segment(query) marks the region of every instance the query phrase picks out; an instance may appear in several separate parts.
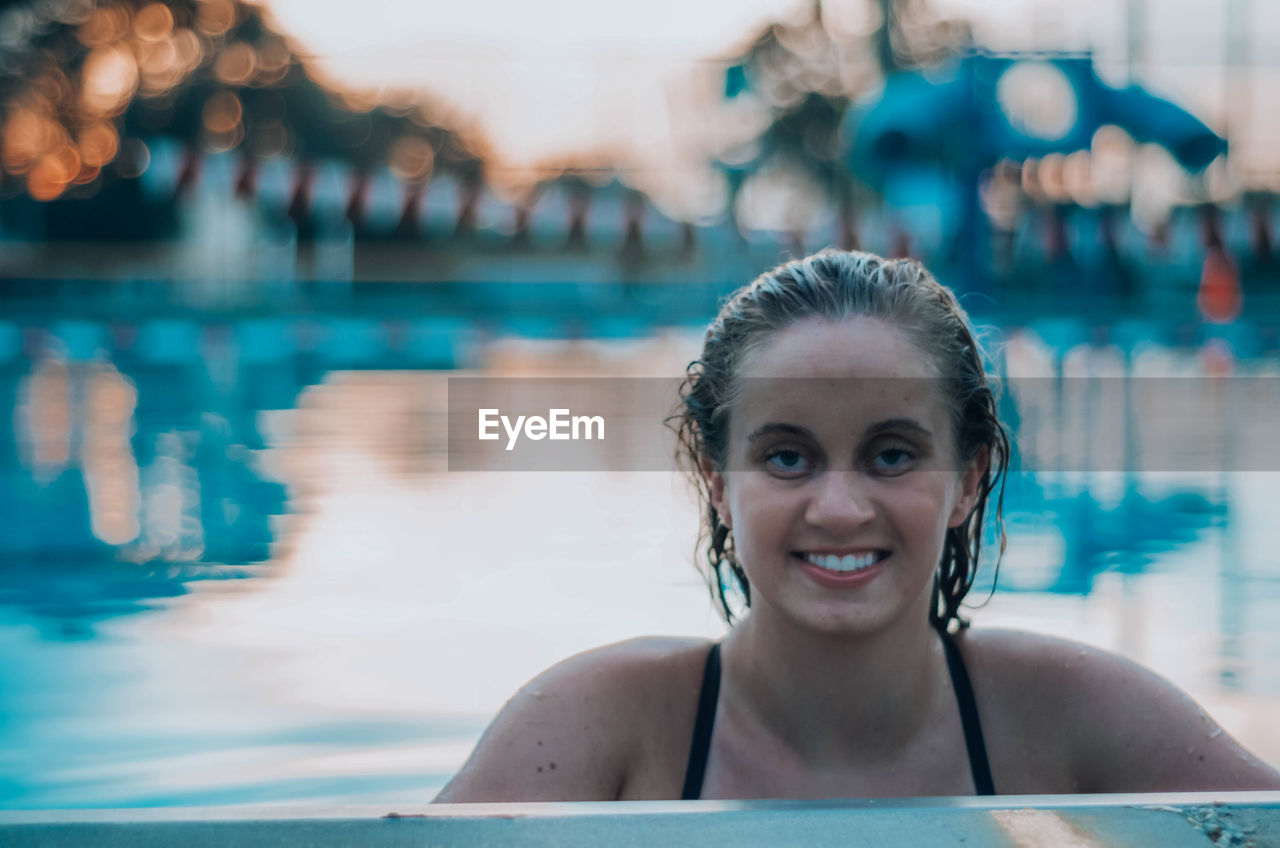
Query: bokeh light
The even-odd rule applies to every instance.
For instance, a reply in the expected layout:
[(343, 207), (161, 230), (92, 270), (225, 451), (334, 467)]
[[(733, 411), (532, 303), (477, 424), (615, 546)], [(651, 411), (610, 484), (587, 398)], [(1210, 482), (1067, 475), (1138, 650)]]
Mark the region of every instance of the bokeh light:
[(134, 19), (133, 30), (139, 40), (149, 42), (154, 42), (166, 39), (172, 31), (174, 26), (174, 16), (168, 7), (162, 3), (156, 2), (148, 5), (139, 10)]
[(150, 163), (150, 152), (147, 146), (140, 138), (128, 138), (121, 144), (119, 154), (112, 164), (119, 175), (128, 179), (136, 178), (146, 171)]
[(390, 160), (392, 171), (400, 178), (407, 181), (417, 181), (424, 180), (432, 170), (434, 155), (430, 144), (423, 138), (416, 136), (402, 136), (393, 143)]
[(219, 134), (232, 132), (240, 123), (243, 113), (243, 109), (239, 98), (232, 91), (221, 91), (212, 95), (206, 102), (202, 111), (204, 125), (210, 132)]
[(205, 34), (211, 36), (220, 36), (229, 30), (236, 22), (236, 8), (232, 0), (200, 0), (197, 9), (197, 27)]
[(93, 48), (109, 45), (121, 39), (129, 30), (131, 17), (127, 8), (120, 5), (108, 5), (97, 8), (87, 20), (78, 28), (77, 35), (79, 39), (86, 47)]
[(257, 68), (256, 53), (252, 46), (243, 42), (237, 42), (221, 49), (214, 62), (214, 71), (219, 80), (228, 85), (245, 85), (252, 79)]
[(139, 80), (139, 71), (137, 61), (129, 50), (117, 45), (94, 48), (85, 61), (81, 102), (87, 111), (96, 115), (106, 116), (118, 114), (126, 106), (133, 95)]

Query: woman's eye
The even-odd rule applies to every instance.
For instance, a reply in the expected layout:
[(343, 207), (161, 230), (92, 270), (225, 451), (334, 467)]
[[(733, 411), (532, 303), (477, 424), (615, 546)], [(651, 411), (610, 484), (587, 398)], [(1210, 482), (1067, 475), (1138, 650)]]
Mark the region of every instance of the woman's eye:
[(788, 449), (774, 450), (765, 456), (766, 465), (772, 470), (788, 473), (800, 473), (808, 470), (809, 466), (808, 459), (799, 451)]
[(880, 451), (875, 457), (873, 464), (878, 471), (893, 473), (905, 471), (915, 457), (912, 452), (904, 448), (895, 447)]

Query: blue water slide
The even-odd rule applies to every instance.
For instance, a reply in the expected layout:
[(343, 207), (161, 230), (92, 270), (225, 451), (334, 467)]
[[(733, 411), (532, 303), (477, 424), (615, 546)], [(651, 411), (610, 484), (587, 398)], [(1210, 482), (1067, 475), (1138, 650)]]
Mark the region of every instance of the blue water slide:
[(1153, 95), (1138, 86), (1115, 89), (1099, 84), (1097, 93), (1100, 122), (1121, 127), (1138, 142), (1159, 144), (1169, 150), (1178, 162), (1188, 171), (1199, 172), (1227, 150), (1227, 143), (1195, 116), (1173, 103)]
[(937, 81), (920, 74), (903, 72), (888, 77), (881, 98), (868, 109), (852, 109), (846, 117), (844, 131), (851, 144), (848, 157), (850, 169), (873, 185), (880, 186), (894, 170), (924, 163), (941, 163), (948, 158), (951, 130), (963, 122), (969, 107), (964, 85), (957, 74)]
[[(844, 128), (848, 143), (847, 162), (853, 171), (874, 186), (881, 186), (897, 170), (925, 165), (944, 168), (986, 167), (1003, 157), (1018, 159), (1089, 149), (1094, 133), (1103, 125), (1118, 125), (1136, 140), (1164, 145), (1187, 170), (1200, 171), (1227, 149), (1227, 143), (1190, 112), (1137, 86), (1114, 88), (1097, 79), (1090, 56), (992, 55), (973, 54), (946, 68), (897, 73), (888, 78), (880, 98), (866, 107), (850, 109)], [(1036, 128), (1037, 111), (1042, 119), (1047, 104), (1060, 110), (1060, 123)], [(1017, 97), (1018, 82), (1032, 82), (1030, 92)]]

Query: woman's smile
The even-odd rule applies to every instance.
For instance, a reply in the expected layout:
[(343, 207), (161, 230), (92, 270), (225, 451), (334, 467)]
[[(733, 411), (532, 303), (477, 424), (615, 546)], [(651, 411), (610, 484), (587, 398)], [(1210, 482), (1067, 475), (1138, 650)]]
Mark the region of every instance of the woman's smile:
[(835, 589), (853, 589), (864, 585), (877, 577), (884, 569), (889, 553), (885, 551), (854, 555), (848, 555), (840, 557), (829, 555), (793, 554), (802, 570), (808, 577), (824, 587)]
[(888, 556), (888, 551), (876, 549), (856, 549), (852, 551), (821, 551), (793, 552), (794, 555), (817, 567), (834, 572), (849, 573), (865, 570)]

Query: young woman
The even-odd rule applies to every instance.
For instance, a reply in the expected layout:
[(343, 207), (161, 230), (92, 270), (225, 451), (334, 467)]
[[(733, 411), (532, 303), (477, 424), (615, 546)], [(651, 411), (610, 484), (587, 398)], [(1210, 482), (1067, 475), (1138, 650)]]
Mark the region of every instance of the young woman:
[(827, 250), (769, 272), (730, 297), (706, 335), (702, 357), (689, 368), (678, 425), (681, 447), (704, 496), (707, 574), (731, 625), (734, 588), (749, 608), (723, 641), (646, 637), (586, 652), (561, 663), (530, 682), (503, 708), (463, 768), (434, 800), (441, 802), (711, 798), (803, 798), (1280, 789), (1280, 774), (1247, 752), (1187, 696), (1164, 679), (1124, 659), (1084, 645), (1017, 631), (967, 629), (958, 612), (978, 564), (984, 517), (994, 494), (996, 523), (1009, 444), (975, 337), (956, 298), (916, 262)]

